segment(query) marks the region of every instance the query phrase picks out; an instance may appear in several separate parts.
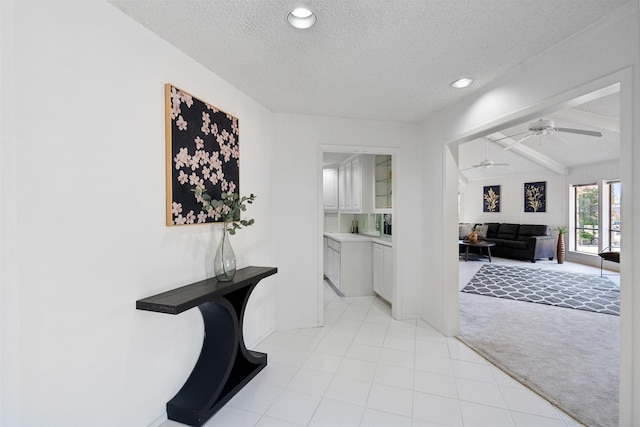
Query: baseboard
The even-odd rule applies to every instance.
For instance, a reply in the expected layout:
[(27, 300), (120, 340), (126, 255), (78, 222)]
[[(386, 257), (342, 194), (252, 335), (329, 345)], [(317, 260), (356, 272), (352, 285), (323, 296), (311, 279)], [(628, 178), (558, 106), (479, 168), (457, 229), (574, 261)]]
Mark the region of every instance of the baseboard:
[(275, 328), (271, 328), (268, 330), (256, 339), (251, 342), (247, 343), (245, 341), (245, 346), (249, 349), (253, 348), (260, 343), (275, 331)]
[(345, 297), (345, 296), (325, 275), (324, 278), (327, 284), (341, 297)]
[(164, 413), (150, 424), (149, 423), (148, 427), (159, 427), (168, 420), (166, 411)]

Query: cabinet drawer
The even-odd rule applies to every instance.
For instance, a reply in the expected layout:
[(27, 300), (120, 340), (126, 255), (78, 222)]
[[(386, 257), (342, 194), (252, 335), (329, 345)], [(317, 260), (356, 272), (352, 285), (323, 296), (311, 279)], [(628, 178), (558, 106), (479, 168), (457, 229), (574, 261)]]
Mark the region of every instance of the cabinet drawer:
[(331, 250), (332, 249), (337, 252), (341, 252), (341, 243), (337, 241), (330, 239), (328, 239), (328, 246)]

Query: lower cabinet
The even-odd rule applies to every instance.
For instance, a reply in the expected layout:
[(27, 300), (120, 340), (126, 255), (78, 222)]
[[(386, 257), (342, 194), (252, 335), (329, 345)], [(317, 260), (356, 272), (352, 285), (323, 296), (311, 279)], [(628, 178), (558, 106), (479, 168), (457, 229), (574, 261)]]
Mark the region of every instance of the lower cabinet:
[(331, 239), (325, 238), (325, 250), (324, 254), (325, 270), (325, 276), (338, 290), (342, 291), (341, 286), (341, 243)]
[(373, 295), (372, 278), (372, 256), (371, 254), (372, 246), (371, 242), (339, 242), (330, 238), (325, 238), (324, 252), (325, 276), (344, 296), (364, 296)]
[(330, 246), (329, 254), (330, 276), (330, 280), (338, 289), (342, 291), (341, 274), (341, 243), (330, 240), (334, 244)]
[(375, 292), (381, 297), (392, 304), (394, 281), (394, 271), (393, 248), (389, 246), (377, 243), (373, 243), (373, 287)]

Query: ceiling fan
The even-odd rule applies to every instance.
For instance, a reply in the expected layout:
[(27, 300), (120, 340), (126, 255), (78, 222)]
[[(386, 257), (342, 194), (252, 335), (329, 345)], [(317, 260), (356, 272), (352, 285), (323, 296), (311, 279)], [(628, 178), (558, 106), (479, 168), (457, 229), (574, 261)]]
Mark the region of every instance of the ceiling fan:
[[(529, 131), (519, 133), (509, 136), (493, 140), (495, 142), (505, 139), (515, 137), (520, 135), (524, 135), (523, 137), (505, 147), (504, 150), (507, 150), (533, 136), (539, 136), (541, 138), (547, 135), (554, 134), (557, 132), (563, 132), (596, 137), (602, 137), (602, 133), (597, 131), (593, 131), (581, 129), (565, 128), (555, 126), (555, 122), (552, 120), (543, 120), (542, 118), (537, 121), (530, 124), (528, 130)], [(558, 134), (557, 136), (564, 141)]]
[(486, 169), (491, 168), (495, 166), (511, 166), (507, 163), (497, 163), (492, 160), (488, 160), (488, 144), (489, 138), (485, 138), (485, 160), (484, 160), (479, 163), (468, 168), (466, 168), (459, 171), (464, 171), (477, 168), (484, 168)]

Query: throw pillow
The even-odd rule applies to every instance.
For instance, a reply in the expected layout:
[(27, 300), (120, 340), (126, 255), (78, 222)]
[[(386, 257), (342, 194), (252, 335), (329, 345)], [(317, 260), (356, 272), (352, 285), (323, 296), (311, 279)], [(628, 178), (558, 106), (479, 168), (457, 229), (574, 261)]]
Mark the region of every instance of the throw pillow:
[(464, 240), (462, 239), (466, 239), (469, 234), (473, 229), (473, 224), (459, 224), (459, 239)]
[(475, 231), (477, 232), (479, 240), (480, 239), (485, 239), (487, 234), (488, 229), (488, 225), (479, 225), (475, 227)]

